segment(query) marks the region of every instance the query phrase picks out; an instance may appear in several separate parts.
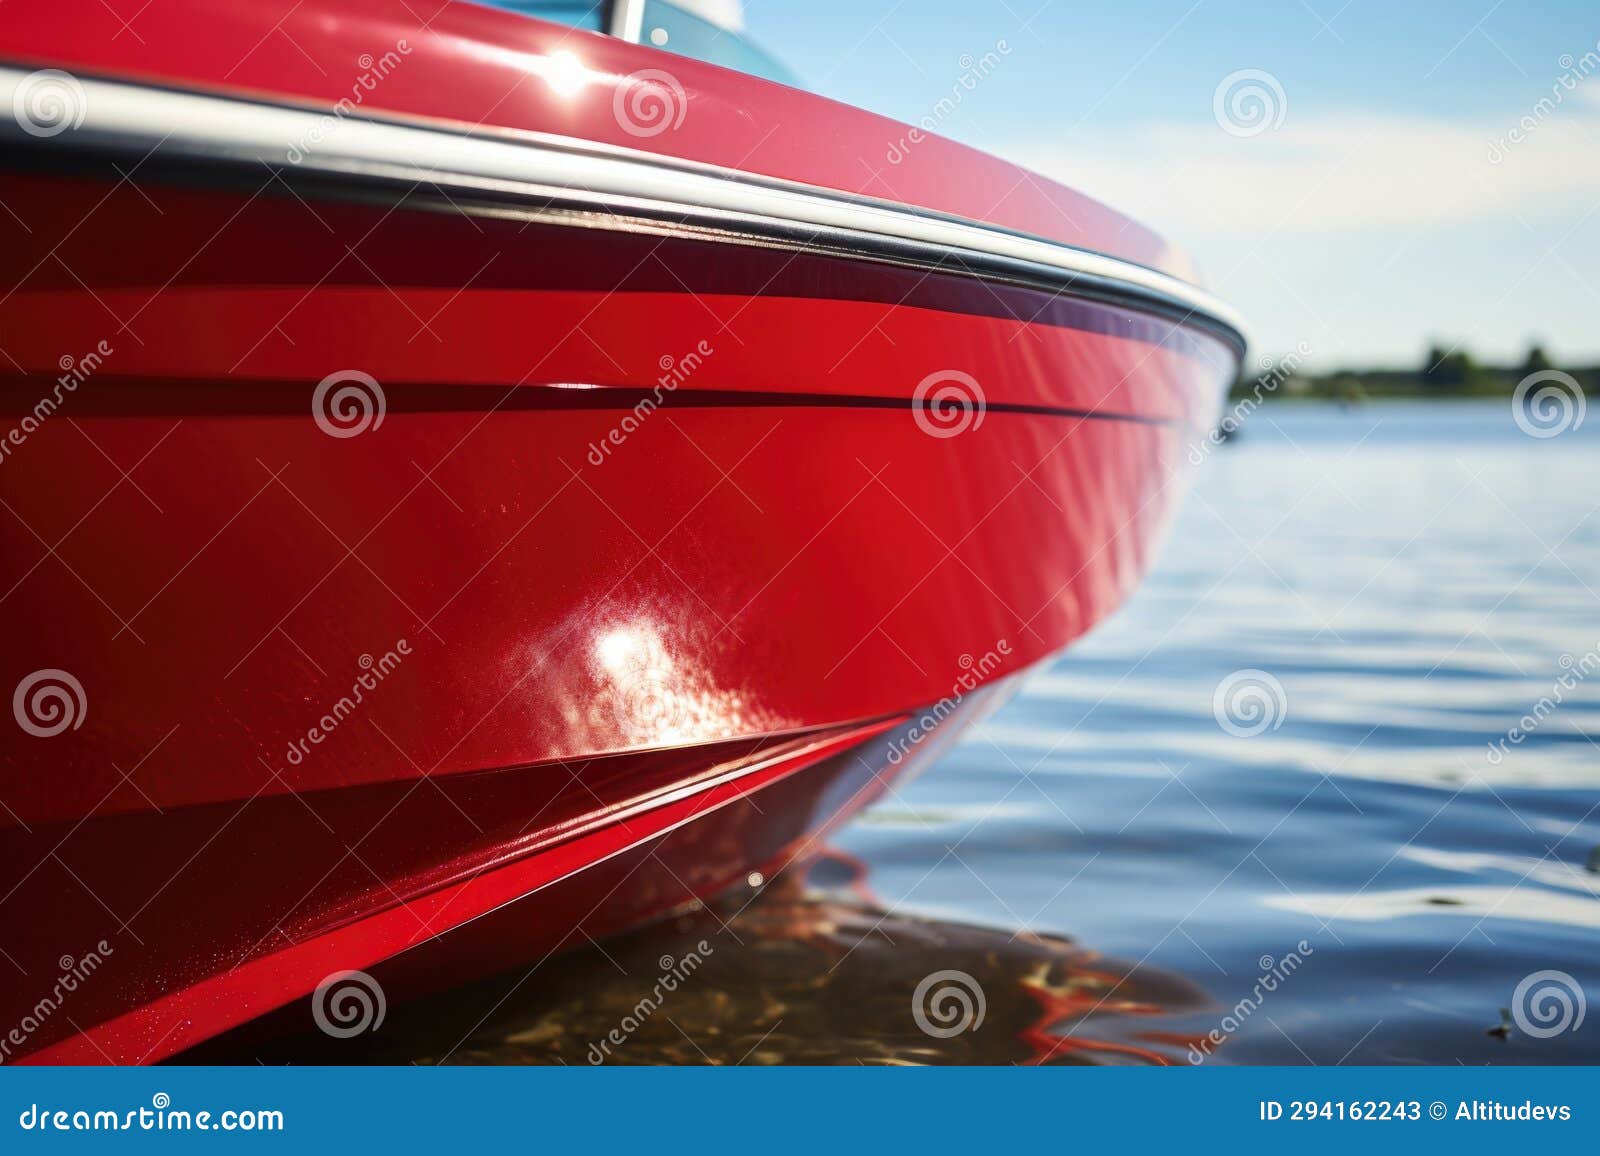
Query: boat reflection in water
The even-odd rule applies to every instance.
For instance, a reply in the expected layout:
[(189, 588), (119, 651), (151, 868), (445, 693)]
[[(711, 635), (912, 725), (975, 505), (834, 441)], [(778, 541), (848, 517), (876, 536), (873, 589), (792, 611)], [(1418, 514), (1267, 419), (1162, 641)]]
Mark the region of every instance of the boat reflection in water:
[(1191, 1038), (1154, 1029), (1153, 1020), (1201, 1010), (1212, 1001), (1183, 977), (1110, 959), (1065, 937), (930, 920), (891, 911), (871, 893), (860, 861), (830, 850), (768, 882), (678, 914), (643, 930), (553, 958), (538, 969), (517, 971), (388, 1011), (381, 1030), (342, 1040), (315, 1030), (258, 1044), (223, 1038), (203, 1058), (216, 1062), (530, 1064), (899, 1064), (1186, 1063)]

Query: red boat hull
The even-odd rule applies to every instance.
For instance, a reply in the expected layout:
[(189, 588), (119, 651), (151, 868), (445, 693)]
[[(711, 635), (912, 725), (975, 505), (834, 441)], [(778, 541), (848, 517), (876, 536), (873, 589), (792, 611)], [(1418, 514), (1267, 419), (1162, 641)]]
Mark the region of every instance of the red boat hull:
[[(352, 197), (268, 172), (244, 185), (8, 149), (1, 285), (0, 613), (17, 724), (0, 730), (0, 945), (17, 972), (0, 1000), (0, 1024), (17, 1023), (5, 1060), (152, 1062), (308, 994), (334, 971), (375, 970), (394, 997), (633, 924), (784, 861), (928, 749), (919, 717), (970, 713), (991, 687), (1065, 646), (1119, 604), (1145, 571), (1239, 351), (1215, 332), (1114, 302), (840, 254), (535, 219), (409, 195)], [(838, 150), (876, 138), (885, 121), (674, 57), (695, 129), (670, 139), (620, 137), (612, 101), (621, 74), (660, 64), (661, 54), (454, 3), (416, 41), (371, 107), (642, 147), (838, 189), (857, 179)], [(89, 35), (101, 6), (10, 0), (0, 59), (310, 101), (342, 95), (269, 34), (279, 19), (330, 54), (397, 40), (416, 22), (402, 3), (203, 4), (157, 0), (135, 19), (145, 41)], [(1159, 241), (1067, 191), (1019, 178), (1009, 167), (936, 141), (895, 177), (895, 198), (1182, 270)], [(597, 79), (572, 100), (525, 92), (485, 52), (514, 46), (522, 57), (579, 48)], [(783, 152), (751, 139), (749, 113), (829, 126)], [(929, 379), (982, 384), (952, 416), (917, 394)], [(337, 390), (370, 384), (367, 410), (340, 410)]]

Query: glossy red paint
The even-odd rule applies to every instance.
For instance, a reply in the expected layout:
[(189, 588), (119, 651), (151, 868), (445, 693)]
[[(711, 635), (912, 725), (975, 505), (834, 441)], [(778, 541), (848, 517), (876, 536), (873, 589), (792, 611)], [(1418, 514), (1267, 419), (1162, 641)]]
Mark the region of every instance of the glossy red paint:
[[(1055, 325), (878, 302), (740, 292), (515, 288), (413, 288), (463, 273), (434, 232), (452, 229), (470, 261), (543, 270), (551, 230), (452, 216), (259, 198), (208, 245), (229, 198), (160, 186), (111, 195), (83, 223), (84, 183), (19, 177), (9, 203), (35, 229), (15, 250), (27, 275), (4, 303), (10, 356), (41, 380), (62, 356), (107, 349), (98, 367), (2, 466), (5, 612), (24, 636), (16, 678), (42, 665), (95, 673), (89, 723), (49, 747), (60, 776), (18, 775), (4, 799), (27, 824), (164, 807), (345, 786), (815, 726), (908, 711), (945, 694), (961, 659), (1005, 647), (994, 673), (1011, 673), (1052, 652), (1108, 611), (1137, 580), (1196, 431), (1184, 422), (1213, 404), (1230, 357), (1215, 339), (1142, 320), (1145, 342), (1114, 334), (1109, 306), (1053, 303)], [(383, 425), (355, 438), (330, 438), (311, 416), (310, 386), (346, 366), (374, 375), (386, 395)], [(903, 407), (921, 379), (945, 367), (974, 374), (990, 408), (955, 438)], [(357, 658), (411, 649), (371, 698), (372, 725), (341, 727), (296, 759), (290, 748), (360, 676)], [(628, 662), (680, 688), (668, 718), (629, 715)], [(706, 247), (627, 238), (689, 286), (712, 257)], [(682, 380), (661, 412), (637, 418), (631, 392), (674, 373)], [(39, 398), (25, 375), (6, 391), (0, 416), (20, 423)], [(792, 259), (749, 248), (754, 286)], [(945, 297), (987, 303), (990, 287), (947, 277)], [(281, 236), (298, 236), (324, 260), (275, 258)], [(1040, 313), (1047, 296), (1008, 290), (1018, 311)], [(372, 284), (361, 236), (369, 234), (384, 282)], [(187, 261), (199, 249), (220, 249), (222, 265)], [(1068, 414), (1004, 411), (1005, 406), (1057, 407)], [(144, 763), (130, 791), (117, 769)], [(630, 651), (609, 669), (605, 647)], [(62, 287), (81, 276), (94, 294)]]
[[(483, 127), (548, 133), (640, 149), (944, 211), (1107, 252), (1193, 279), (1193, 267), (1157, 235), (1081, 194), (971, 148), (825, 98), (664, 52), (466, 2), (430, 3), (425, 19), (408, 0), (157, 0), (120, 6), (92, 0), (7, 0), (6, 20), (0, 22), (0, 59), (230, 91), (276, 94), (328, 106), (347, 99), (369, 109), (445, 119)], [(615, 111), (627, 77), (646, 69), (667, 69), (684, 90), (686, 114), (667, 132), (629, 132)], [(369, 89), (360, 82), (389, 51), (403, 59)]]
[[(838, 812), (818, 808), (848, 782), (852, 809), (866, 802), (881, 780), (863, 771), (856, 751), (891, 724), (883, 723), (782, 742), (718, 762), (717, 750), (680, 751), (676, 763), (694, 768), (678, 783), (665, 773), (673, 759), (640, 771), (635, 759), (612, 760), (655, 788), (586, 810), (564, 825), (533, 805), (556, 785), (558, 795), (577, 795), (578, 776), (551, 766), (455, 780), (425, 788), (312, 795), (261, 807), (220, 847), (218, 815), (178, 813), (107, 825), (125, 856), (120, 866), (102, 855), (95, 833), (83, 838), (104, 877), (61, 881), (30, 914), (59, 930), (63, 911), (79, 918), (78, 942), (93, 950), (97, 933), (115, 943), (70, 1009), (95, 1025), (79, 1033), (63, 1020), (48, 1020), (29, 1042), (40, 1049), (31, 1062), (130, 1064), (156, 1061), (306, 994), (334, 970), (378, 969), (386, 998), (403, 998), (540, 957), (574, 938), (608, 934), (725, 887), (771, 857), (787, 862), (806, 837)], [(245, 851), (263, 855), (287, 845), (296, 850), (240, 904), (218, 903), (217, 883)], [(73, 884), (93, 888), (108, 901), (149, 894), (142, 941), (130, 927), (112, 934), (72, 894)], [(592, 764), (581, 768), (583, 792), (608, 790)], [(224, 967), (196, 968), (203, 952), (228, 952)], [(193, 859), (159, 891), (170, 863)], [(410, 876), (395, 861), (417, 865)], [(154, 976), (162, 990), (145, 994)]]
[[(634, 234), (334, 203), (307, 204), (265, 177), (243, 208), (233, 194), (149, 184), (112, 190), (82, 179), (20, 175), (8, 182), (6, 198), (33, 231), (16, 230), (5, 260), (27, 274), (5, 300), (10, 365), (53, 376), (62, 350), (85, 352), (109, 338), (118, 376), (215, 382), (220, 367), (230, 381), (317, 381), (333, 368), (356, 364), (383, 381), (443, 386), (653, 385), (704, 340), (712, 349), (677, 386), (678, 390), (909, 398), (926, 374), (953, 367), (981, 367), (988, 404), (1030, 406), (1205, 425), (1212, 417), (1213, 394), (1193, 387), (1196, 361), (1209, 378), (1231, 373), (1233, 355), (1214, 337), (1101, 304), (920, 270)], [(80, 312), (81, 279), (96, 289), (96, 312)]]
[[(509, 973), (530, 981), (550, 954), (691, 906), (685, 901), (731, 891), (754, 898), (751, 870), (763, 882), (819, 853), (832, 830), (887, 789), (892, 780), (934, 760), (966, 721), (988, 712), (1008, 695), (1008, 683), (981, 687), (956, 706), (949, 725), (933, 737), (917, 738), (916, 722), (885, 722), (863, 739), (848, 737), (815, 746), (819, 756), (738, 796), (694, 808), (692, 821), (680, 822), (661, 833), (636, 832), (633, 841), (542, 888), (513, 898), (435, 935), (410, 934), (407, 947), (374, 964), (369, 975), (389, 1000), (406, 1000), (458, 984), (462, 977)], [(296, 1001), (269, 1016), (246, 1023), (206, 1054), (237, 1058), (263, 1037), (304, 1032), (317, 1022), (315, 997)], [(737, 938), (718, 941), (718, 950), (739, 950)], [(518, 892), (513, 884), (503, 889), (507, 897)]]
[[(10, 1053), (47, 1061), (153, 1061), (303, 996), (331, 971), (375, 967), (400, 994), (557, 948), (578, 927), (599, 935), (723, 887), (857, 808), (901, 762), (861, 754), (931, 702), (962, 700), (1062, 648), (1117, 605), (1146, 569), (1235, 358), (1218, 338), (1116, 307), (862, 261), (313, 197), (263, 175), (260, 188), (195, 188), (157, 178), (9, 171), (0, 234), (0, 425), (20, 435), (0, 441), (0, 686), (22, 688), (39, 672), (67, 672), (82, 691), (70, 725), (0, 726), (0, 945), (28, 974), (0, 994), (0, 1025), (29, 1017), (61, 961), (109, 944), (105, 969)], [(887, 121), (695, 63), (457, 3), (422, 30), (402, 3), (152, 2), (118, 38), (99, 4), (8, 0), (0, 57), (334, 100), (355, 56), (415, 36), (405, 62), (370, 95), (376, 107), (646, 147), (842, 188), (860, 188), (856, 161)], [(894, 173), (897, 196), (1178, 268), (1162, 244), (1098, 207), (950, 144), (927, 140)], [(618, 76), (667, 61), (690, 93), (685, 131), (640, 141), (622, 134), (610, 108)], [(312, 408), (318, 382), (345, 369), (372, 375), (385, 407), (357, 436), (331, 436)], [(987, 405), (949, 426), (910, 402), (926, 377), (954, 369), (980, 383)], [(597, 79), (567, 100), (550, 91), (537, 61), (574, 45)], [(289, 36), (338, 68), (310, 69)], [(635, 409), (665, 379), (664, 405)]]

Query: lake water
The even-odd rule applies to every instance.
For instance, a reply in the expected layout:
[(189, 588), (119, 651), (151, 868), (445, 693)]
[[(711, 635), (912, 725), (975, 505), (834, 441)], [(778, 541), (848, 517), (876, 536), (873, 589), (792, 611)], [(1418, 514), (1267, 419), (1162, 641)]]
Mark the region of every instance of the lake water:
[[(844, 833), (842, 844), (872, 864), (876, 893), (896, 904), (1006, 926), (1063, 931), (1093, 949), (1185, 978), (1204, 990), (1216, 1006), (1146, 1022), (1176, 1035), (1205, 1034), (1304, 939), (1310, 953), (1213, 1052), (1219, 1062), (1446, 1063), (1600, 1060), (1600, 1022), (1576, 1024), (1583, 989), (1600, 997), (1600, 875), (1586, 869), (1600, 836), (1600, 448), (1591, 426), (1548, 439), (1525, 435), (1504, 403), (1373, 406), (1351, 412), (1290, 404), (1259, 411), (1240, 440), (1214, 452), (1142, 592), (894, 803)], [(1282, 700), (1261, 699), (1275, 717), (1260, 734), (1229, 734), (1217, 723), (1217, 685), (1241, 669), (1267, 672), (1282, 687)], [(1563, 699), (1522, 742), (1490, 748), (1542, 699)], [(1506, 1007), (1529, 1023), (1492, 1034)], [(1571, 976), (1537, 979), (1512, 1001), (1526, 976), (1553, 970)]]
[[(1600, 994), (1600, 875), (1588, 867), (1600, 833), (1600, 579), (1600, 488), (1594, 486), (1598, 423), (1545, 440), (1522, 433), (1504, 403), (1371, 406), (1357, 411), (1285, 402), (1256, 413), (1242, 437), (1212, 453), (1150, 581), (1118, 615), (1026, 683), (1013, 700), (930, 769), (847, 826), (809, 873), (696, 915), (551, 961), (532, 985), (468, 990), (392, 1016), (365, 1056), (377, 1060), (583, 1063), (589, 1043), (633, 1008), (665, 955), (678, 960), (725, 918), (749, 949), (720, 953), (615, 1053), (622, 1062), (858, 1062), (1555, 1063), (1600, 1060), (1600, 1011), (1586, 1021), (1587, 993)], [(914, 1019), (908, 992), (937, 972), (931, 1026), (967, 1029), (931, 1036)], [(264, 1058), (297, 1058), (291, 1044)]]

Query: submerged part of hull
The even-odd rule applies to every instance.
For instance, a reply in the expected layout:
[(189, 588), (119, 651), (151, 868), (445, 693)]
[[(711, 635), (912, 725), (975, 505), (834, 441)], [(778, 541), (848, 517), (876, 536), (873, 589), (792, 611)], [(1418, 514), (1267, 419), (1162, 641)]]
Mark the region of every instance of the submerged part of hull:
[[(645, 919), (783, 857), (863, 801), (933, 728), (945, 739), (990, 688), (1069, 643), (1120, 603), (1145, 570), (1240, 350), (1237, 337), (1161, 246), (1085, 201), (1080, 224), (1035, 227), (1042, 204), (1000, 206), (1025, 177), (993, 160), (949, 179), (922, 159), (899, 173), (901, 205), (874, 209), (812, 150), (822, 127), (862, 140), (884, 122), (751, 80), (751, 102), (785, 107), (805, 140), (787, 160), (719, 180), (810, 180), (779, 217), (716, 225), (691, 205), (609, 201), (575, 183), (542, 204), (525, 168), (579, 146), (503, 137), (506, 129), (568, 130), (617, 160), (616, 133), (591, 123), (629, 73), (661, 63), (649, 49), (579, 39), (607, 69), (592, 91), (473, 106), (486, 46), (551, 53), (567, 34), (502, 14), (448, 4), (406, 74), (373, 108), (488, 123), (509, 175), (493, 183), (470, 125), (452, 128), (480, 168), (406, 186), (415, 156), (380, 172), (266, 163), (189, 146), (132, 156), (102, 110), (58, 134), (9, 133), (0, 261), (0, 619), (16, 726), (0, 727), (0, 946), (21, 975), (0, 997), (0, 1018), (23, 1025), (2, 1059), (153, 1061), (304, 996), (336, 970), (379, 970), (398, 997)], [(217, 90), (216, 45), (255, 41), (227, 99), (302, 106), (321, 92), (297, 65), (270, 83), (259, 62), (279, 58), (261, 5), (157, 4), (150, 19), (185, 14), (186, 37), (136, 61), (64, 31), (59, 12), (96, 20), (95, 4), (16, 1), (32, 15), (0, 30), (0, 59)], [(675, 59), (697, 128), (680, 142), (646, 141), (674, 182), (688, 165), (733, 164), (711, 120), (734, 139), (749, 128), (724, 73)], [(404, 4), (348, 3), (328, 41), (404, 34)], [(972, 171), (998, 198), (993, 214), (972, 211)], [(929, 259), (939, 236), (992, 249)], [(846, 214), (850, 229), (817, 226), (818, 212)], [(323, 106), (332, 133), (355, 114)]]
[[(1103, 954), (1058, 934), (961, 923), (929, 916), (875, 895), (864, 862), (825, 847), (757, 890), (737, 887), (710, 903), (595, 944), (399, 1007), (389, 1004), (380, 1030), (334, 1039), (318, 1031), (310, 1008), (301, 1004), (188, 1054), (184, 1062), (235, 1064), (757, 1064), (1181, 1064), (1202, 1039), (1167, 1026), (1209, 1006), (1207, 993), (1182, 976)], [(908, 1008), (909, 997), (931, 976), (958, 977), (983, 996), (981, 1029), (932, 1039)]]

